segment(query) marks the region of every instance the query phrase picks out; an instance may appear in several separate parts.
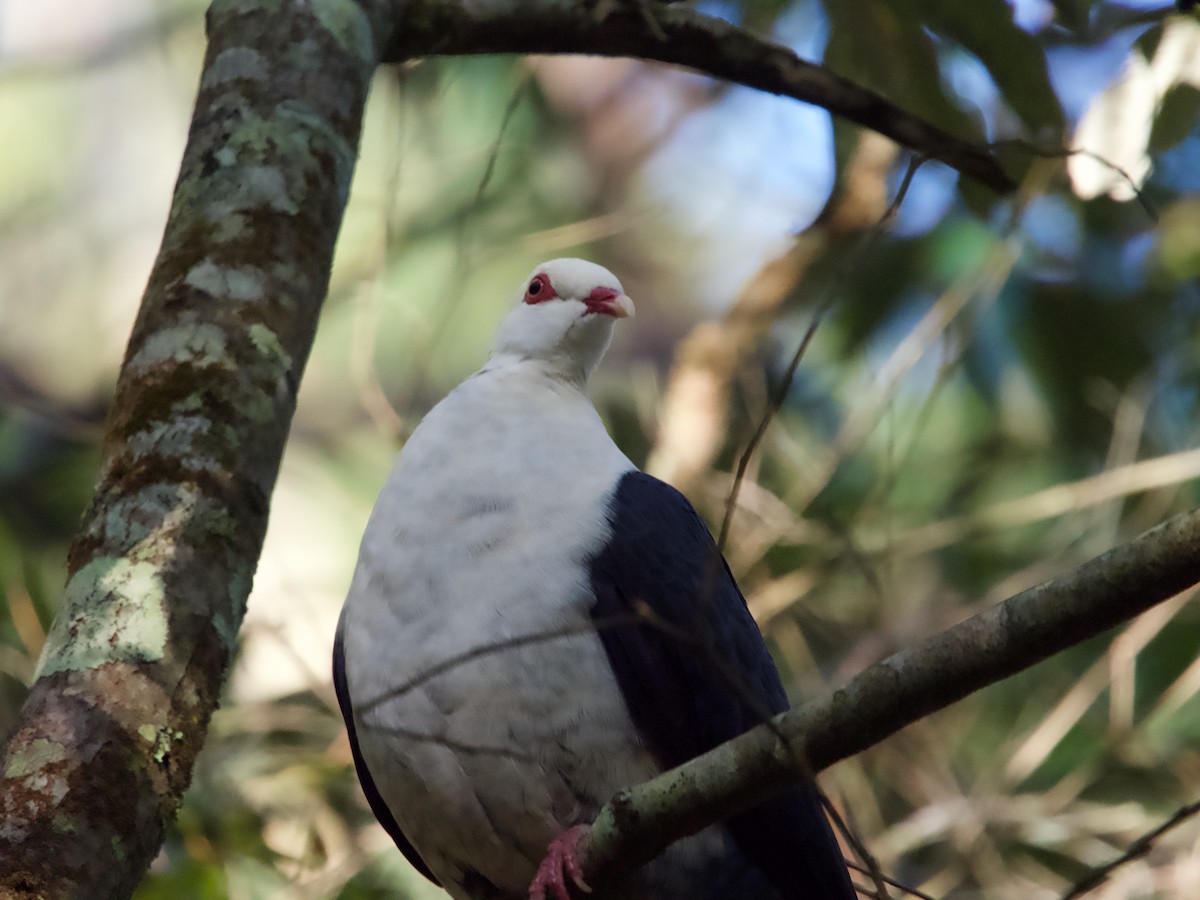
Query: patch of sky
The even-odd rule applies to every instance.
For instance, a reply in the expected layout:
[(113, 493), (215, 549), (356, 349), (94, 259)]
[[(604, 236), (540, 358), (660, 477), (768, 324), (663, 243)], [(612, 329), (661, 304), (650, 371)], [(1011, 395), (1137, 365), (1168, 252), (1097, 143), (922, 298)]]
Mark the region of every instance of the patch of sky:
[(1200, 130), (1199, 128), (1175, 146), (1155, 156), (1152, 183), (1165, 186), (1181, 194), (1191, 194), (1200, 193)]
[(1028, 241), (1027, 258), (1035, 268), (1035, 278), (1062, 282), (1075, 280), (1077, 262), (1081, 249), (1081, 232), (1079, 220), (1074, 209), (1064, 198), (1052, 195), (1045, 195), (1033, 199), (1029, 204), (1021, 220), (1023, 231)]
[(1131, 252), (1128, 240), (1123, 241), (1108, 237), (1095, 236), (1083, 247), (1079, 265), (1080, 278), (1088, 292), (1097, 299), (1127, 301), (1144, 287), (1146, 273), (1144, 269), (1145, 253), (1139, 253), (1143, 245), (1139, 242)]
[(1200, 402), (1200, 381), (1195, 350), (1196, 335), (1193, 318), (1185, 318), (1190, 311), (1194, 313), (1197, 308), (1195, 295), (1181, 305), (1175, 322), (1163, 321), (1165, 332), (1158, 336), (1160, 352), (1156, 354), (1154, 362), (1152, 401), (1148, 411), (1149, 428), (1164, 448), (1190, 449), (1195, 447), (1200, 437), (1200, 417), (1197, 413)]
[(1013, 8), (1013, 20), (1017, 26), (1028, 32), (1035, 33), (1041, 30), (1052, 22), (1055, 16), (1054, 5), (1048, 0), (1008, 0)]
[(958, 106), (973, 114), (984, 126), (986, 136), (993, 140), (996, 132), (996, 115), (1001, 99), (1000, 92), (984, 64), (973, 54), (955, 43), (944, 40), (931, 33), (931, 37), (938, 47), (939, 65), (942, 81), (956, 100)]
[(971, 382), (982, 395), (992, 401), (998, 400), (1003, 377), (1011, 363), (1014, 350), (1010, 335), (1010, 324), (1006, 319), (1010, 305), (1007, 295), (1013, 292), (1007, 285), (998, 302), (984, 305), (976, 314), (971, 327), (970, 342), (964, 350), (964, 369)]
[(703, 0), (695, 5), (696, 11), (706, 15), (721, 19), (736, 25), (740, 25), (742, 20), (740, 4), (733, 2), (722, 2), (722, 0)]
[(1046, 48), (1050, 79), (1069, 120), (1078, 121), (1096, 95), (1102, 91), (1122, 69), (1134, 43), (1147, 27), (1125, 29), (1114, 34), (1105, 41), (1089, 46), (1067, 45), (1053, 46)]
[[(944, 217), (954, 202), (956, 195), (958, 176), (955, 170), (940, 163), (929, 161), (922, 165), (914, 176), (907, 193), (899, 207), (890, 232), (894, 237), (907, 238), (923, 235), (934, 228)], [(891, 175), (889, 189), (893, 198), (903, 181), (905, 169), (900, 167)]]
[(1150, 256), (1156, 245), (1156, 234), (1149, 226), (1147, 230), (1125, 241), (1121, 248), (1122, 265), (1127, 269), (1143, 273), (1150, 262)]
[[(874, 332), (865, 350), (865, 355), (869, 371), (876, 375), (886, 365), (902, 341), (908, 337), (938, 298), (934, 293), (920, 292), (901, 298), (895, 305), (892, 311)], [(945, 357), (941, 350), (943, 337), (936, 343), (928, 347), (916, 364), (906, 373), (901, 384), (901, 394), (924, 396), (935, 387)]]
[[(706, 244), (707, 269), (695, 284), (697, 298), (711, 308), (722, 308), (750, 276), (786, 248), (792, 235), (808, 227), (826, 202), (835, 178), (832, 129), (828, 113), (819, 108), (735, 86), (714, 103), (691, 114), (647, 162), (641, 174), (641, 187), (657, 202), (667, 207), (692, 240)], [(812, 0), (792, 6), (777, 23), (775, 36), (806, 58), (818, 58), (829, 34), (822, 6)]]
[(1195, 369), (1183, 375), (1191, 378), (1182, 382), (1175, 380), (1179, 373), (1167, 372), (1156, 378), (1155, 402), (1151, 410), (1150, 418), (1156, 433), (1162, 435), (1162, 443), (1172, 448), (1189, 449), (1195, 446), (1197, 439), (1197, 409), (1200, 404), (1200, 394), (1194, 386)]

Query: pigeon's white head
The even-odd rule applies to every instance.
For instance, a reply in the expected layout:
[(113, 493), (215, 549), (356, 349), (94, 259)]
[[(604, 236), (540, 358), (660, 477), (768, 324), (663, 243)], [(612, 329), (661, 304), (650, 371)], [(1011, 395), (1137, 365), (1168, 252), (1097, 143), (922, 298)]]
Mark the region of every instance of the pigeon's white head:
[(582, 259), (564, 258), (544, 263), (536, 267), (522, 284), (520, 301), (504, 320), (499, 329), (492, 355), (493, 362), (501, 358), (545, 362), (551, 372), (571, 378), (586, 379), (607, 349), (615, 320), (633, 315), (635, 308), (616, 277), (605, 268)]

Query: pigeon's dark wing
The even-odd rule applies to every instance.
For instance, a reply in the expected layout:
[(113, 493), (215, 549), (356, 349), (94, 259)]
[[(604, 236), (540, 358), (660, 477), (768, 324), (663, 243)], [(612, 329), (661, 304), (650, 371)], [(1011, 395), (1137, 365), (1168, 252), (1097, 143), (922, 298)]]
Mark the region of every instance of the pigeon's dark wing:
[[(610, 501), (611, 540), (590, 560), (590, 576), (596, 599), (592, 615), (635, 726), (664, 768), (673, 767), (740, 734), (788, 707), (786, 695), (761, 635), (734, 580), (703, 522), (680, 492), (653, 477), (634, 471), (622, 476)], [(853, 900), (856, 896), (839, 848), (824, 813), (815, 784), (795, 787), (725, 823), (741, 850), (761, 868), (782, 898), (789, 900)]]
[(372, 812), (399, 849), (414, 868), (435, 884), (441, 886), (438, 880), (402, 832), (392, 813), (379, 792), (359, 748), (345, 671), (343, 640), (343, 624), (340, 619), (334, 640), (332, 670), (334, 686), (339, 705), (348, 733), (354, 765), (362, 788)]

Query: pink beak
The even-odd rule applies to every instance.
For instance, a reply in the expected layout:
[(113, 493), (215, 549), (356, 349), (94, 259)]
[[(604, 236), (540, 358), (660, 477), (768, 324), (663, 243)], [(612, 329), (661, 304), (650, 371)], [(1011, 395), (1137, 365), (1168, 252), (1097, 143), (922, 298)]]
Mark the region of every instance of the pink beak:
[(610, 288), (602, 287), (596, 287), (584, 301), (589, 313), (597, 313), (611, 316), (615, 318), (626, 318), (634, 315), (634, 305), (629, 297)]

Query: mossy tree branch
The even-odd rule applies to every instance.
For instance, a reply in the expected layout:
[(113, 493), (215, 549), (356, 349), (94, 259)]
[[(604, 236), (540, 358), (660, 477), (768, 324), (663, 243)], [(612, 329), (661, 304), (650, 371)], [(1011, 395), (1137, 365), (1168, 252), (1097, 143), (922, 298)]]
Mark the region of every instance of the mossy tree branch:
[(365, 6), (348, 1), (285, 5), (219, 0), (208, 13), (209, 43), (191, 129), (165, 235), (128, 345), (105, 438), (100, 480), (69, 557), (68, 584), (17, 728), (5, 743), (0, 771), (0, 897), (97, 898), (128, 896), (141, 878), (188, 783), (229, 663), (264, 536), (268, 506), (329, 274), (333, 248), (350, 184), (367, 90), (378, 56), (376, 36), (384, 33)]

